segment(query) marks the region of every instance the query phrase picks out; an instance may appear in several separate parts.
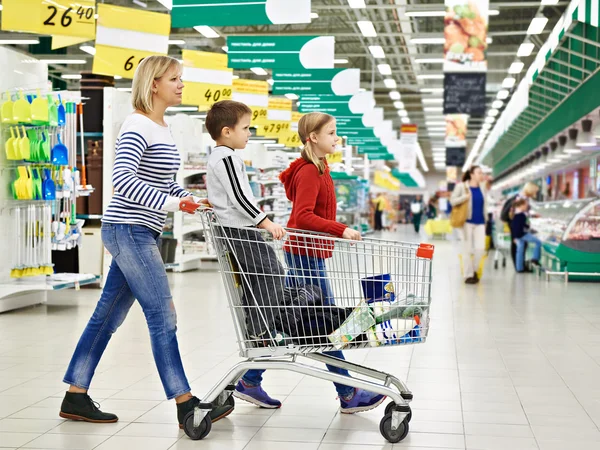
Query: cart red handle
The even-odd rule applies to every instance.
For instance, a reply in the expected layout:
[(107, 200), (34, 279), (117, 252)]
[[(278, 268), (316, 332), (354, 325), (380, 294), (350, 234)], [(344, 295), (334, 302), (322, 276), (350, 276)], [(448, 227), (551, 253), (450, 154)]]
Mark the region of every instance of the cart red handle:
[(418, 248), (416, 252), (416, 256), (420, 258), (429, 259), (431, 260), (433, 258), (434, 250), (434, 245), (421, 243)]

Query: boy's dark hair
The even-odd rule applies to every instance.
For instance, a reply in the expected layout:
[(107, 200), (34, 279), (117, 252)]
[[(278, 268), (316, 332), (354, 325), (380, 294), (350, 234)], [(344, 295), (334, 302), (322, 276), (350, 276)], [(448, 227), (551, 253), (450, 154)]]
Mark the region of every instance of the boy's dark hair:
[(208, 112), (206, 118), (205, 125), (212, 139), (216, 141), (220, 137), (224, 127), (234, 128), (242, 117), (245, 115), (252, 115), (252, 110), (246, 105), (239, 102), (228, 100), (224, 100), (214, 104)]

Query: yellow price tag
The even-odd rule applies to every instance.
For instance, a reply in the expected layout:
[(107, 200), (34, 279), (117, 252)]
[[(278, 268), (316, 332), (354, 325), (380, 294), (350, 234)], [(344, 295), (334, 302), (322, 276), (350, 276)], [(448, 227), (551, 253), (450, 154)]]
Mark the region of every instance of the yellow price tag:
[(96, 35), (96, 9), (95, 0), (3, 0), (2, 30), (21, 31), (49, 35), (69, 36), (94, 39)]
[(291, 130), (283, 135), (278, 137), (278, 143), (290, 148), (296, 148), (302, 145), (300, 138), (297, 132), (290, 129)]
[(93, 73), (113, 76), (118, 75), (132, 80), (137, 66), (145, 58), (153, 55), (157, 53), (100, 45), (95, 45), (96, 51), (93, 63)]
[(267, 96), (269, 91), (269, 87), (268, 82), (255, 80), (233, 79), (233, 87), (234, 91), (239, 93), (248, 94), (262, 95)]
[(96, 21), (95, 17), (96, 11), (94, 0), (42, 0), (41, 7), (41, 16), (42, 22), (40, 26), (40, 32), (46, 34), (94, 38), (96, 29)]
[(204, 83), (184, 82), (185, 86), (183, 90), (183, 104), (186, 104), (202, 106), (211, 106), (218, 101), (227, 100), (231, 100), (232, 94), (231, 86), (217, 85)]
[(260, 125), (257, 129), (257, 135), (261, 136), (278, 138), (279, 137), (290, 131), (290, 123), (282, 121), (271, 121)]
[(334, 152), (336, 153), (326, 155), (326, 160), (327, 158), (328, 163), (332, 164), (335, 163), (342, 163), (343, 161), (343, 153), (341, 152)]
[(265, 107), (250, 107), (252, 111), (251, 124), (253, 126), (257, 126), (264, 123), (267, 119), (267, 108)]

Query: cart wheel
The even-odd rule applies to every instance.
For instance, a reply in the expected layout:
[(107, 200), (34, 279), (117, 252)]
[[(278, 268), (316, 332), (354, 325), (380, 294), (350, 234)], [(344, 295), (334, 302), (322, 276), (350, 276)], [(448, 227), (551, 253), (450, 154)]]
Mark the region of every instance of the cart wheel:
[(495, 260), (494, 263), (494, 269), (498, 269), (499, 265), (497, 260)]
[[(392, 401), (386, 406), (385, 413), (386, 415), (391, 413), (396, 405), (396, 403)], [(412, 418), (412, 411), (409, 405), (409, 410), (408, 414), (405, 418), (404, 420), (407, 422), (410, 422)]]
[(406, 420), (401, 422), (399, 426), (396, 430), (392, 430), (391, 426), (392, 424), (392, 414), (388, 412), (383, 418), (380, 423), (380, 431), (382, 435), (388, 442), (393, 443), (397, 443), (401, 441), (408, 435), (409, 429), (409, 425)]
[(207, 436), (210, 433), (212, 425), (210, 414), (206, 415), (198, 427), (194, 427), (194, 412), (192, 411), (187, 414), (184, 419), (184, 430), (186, 434), (190, 439), (195, 440), (200, 440)]

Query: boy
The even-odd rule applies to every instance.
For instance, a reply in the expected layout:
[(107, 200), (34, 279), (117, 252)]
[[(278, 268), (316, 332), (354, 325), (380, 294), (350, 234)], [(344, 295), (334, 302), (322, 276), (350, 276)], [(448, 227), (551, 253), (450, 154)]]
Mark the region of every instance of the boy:
[(525, 251), (525, 242), (535, 245), (533, 258), (531, 259), (532, 264), (539, 265), (539, 260), (541, 256), (541, 241), (536, 237), (530, 233), (529, 228), (528, 218), (526, 214), (528, 210), (528, 200), (521, 198), (513, 202), (514, 214), (510, 222), (511, 234), (517, 247), (516, 258), (516, 269), (518, 273), (522, 273), (527, 272), (524, 267)]
[[(281, 226), (272, 222), (258, 207), (249, 184), (244, 163), (240, 156), (236, 155), (235, 149), (241, 150), (245, 148), (250, 136), (251, 109), (244, 104), (233, 101), (222, 101), (214, 104), (207, 115), (205, 126), (216, 144), (208, 159), (207, 170), (207, 183), (208, 199), (235, 254), (232, 258), (242, 272), (246, 274), (243, 278), (243, 298), (246, 316), (246, 326), (249, 337), (259, 345), (277, 334), (273, 325), (282, 314), (278, 307), (282, 302), (284, 289), (285, 271), (272, 248), (264, 242), (260, 232), (247, 229), (255, 227), (266, 230), (271, 233), (274, 239), (282, 239), (286, 232)], [(271, 399), (258, 383), (253, 383), (252, 371), (249, 371), (237, 385), (235, 396), (262, 407), (271, 408), (279, 408), (282, 404), (277, 400)], [(222, 240), (225, 236), (214, 236)]]

